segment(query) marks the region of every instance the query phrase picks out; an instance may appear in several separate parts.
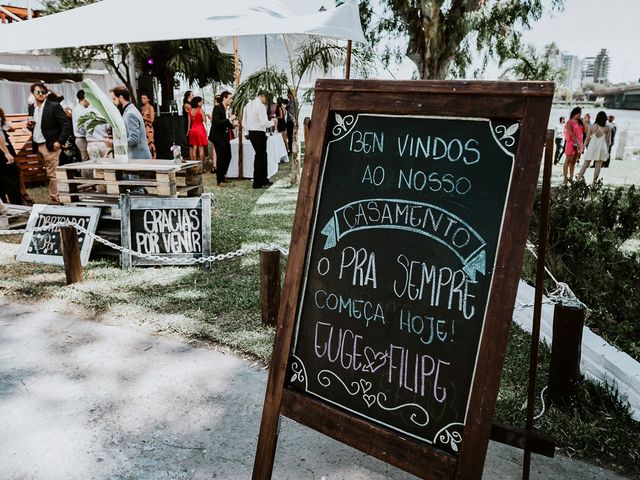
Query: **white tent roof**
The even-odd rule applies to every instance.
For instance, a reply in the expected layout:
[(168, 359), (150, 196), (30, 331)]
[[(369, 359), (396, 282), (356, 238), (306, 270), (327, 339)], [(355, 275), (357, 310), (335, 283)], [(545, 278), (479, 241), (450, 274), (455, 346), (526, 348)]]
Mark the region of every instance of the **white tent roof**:
[(343, 5), (332, 10), (297, 17), (278, 0), (103, 0), (97, 3), (55, 14), (26, 21), (0, 25), (0, 51), (5, 52), (112, 44), (213, 37), (223, 37), (272, 34), (296, 34), (317, 35), (337, 39), (365, 42), (355, 0), (349, 0)]

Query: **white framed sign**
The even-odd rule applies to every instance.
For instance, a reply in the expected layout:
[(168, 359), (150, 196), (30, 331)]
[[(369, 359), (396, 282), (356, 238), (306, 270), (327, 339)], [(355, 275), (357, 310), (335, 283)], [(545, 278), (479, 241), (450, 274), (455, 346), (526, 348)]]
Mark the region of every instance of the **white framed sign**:
[[(58, 206), (37, 204), (33, 206), (27, 226), (28, 232), (24, 234), (16, 260), (20, 261), (56, 265), (64, 265), (63, 259), (59, 229), (55, 228), (39, 232), (30, 231), (45, 226), (58, 224), (65, 221), (73, 221), (94, 234), (101, 214), (100, 208)], [(84, 267), (88, 262), (93, 242), (93, 238), (78, 230), (78, 237), (80, 248), (81, 263)]]

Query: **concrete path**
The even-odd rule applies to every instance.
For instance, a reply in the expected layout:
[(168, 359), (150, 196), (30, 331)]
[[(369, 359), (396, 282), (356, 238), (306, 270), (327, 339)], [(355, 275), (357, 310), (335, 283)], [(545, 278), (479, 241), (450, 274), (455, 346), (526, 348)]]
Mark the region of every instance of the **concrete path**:
[[(32, 306), (17, 305), (0, 296), (0, 480), (71, 480), (250, 479), (267, 376), (268, 372), (230, 353), (155, 335), (127, 326), (94, 322), (85, 312), (49, 302)], [(288, 420), (283, 419), (273, 479), (377, 480), (414, 478), (385, 464)], [(620, 477), (586, 464), (560, 457), (549, 459), (533, 456), (532, 479), (616, 479)], [(520, 479), (521, 451), (492, 443), (490, 447), (484, 479)]]

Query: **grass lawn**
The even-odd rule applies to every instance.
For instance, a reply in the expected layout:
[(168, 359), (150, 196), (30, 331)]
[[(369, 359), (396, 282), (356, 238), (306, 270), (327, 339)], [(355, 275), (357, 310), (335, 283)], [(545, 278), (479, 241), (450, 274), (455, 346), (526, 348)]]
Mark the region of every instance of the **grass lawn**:
[[(11, 258), (20, 237), (0, 237), (0, 293), (19, 301), (31, 301), (42, 298), (56, 298), (81, 305), (95, 311), (98, 319), (118, 318), (125, 323), (145, 325), (160, 333), (176, 333), (188, 338), (210, 341), (265, 364), (269, 363), (274, 335), (273, 329), (261, 327), (260, 319), (258, 255), (254, 254), (216, 263), (211, 272), (191, 267), (138, 268), (122, 271), (114, 260), (93, 260), (85, 270), (85, 283), (65, 287), (63, 268), (15, 262)], [(536, 424), (537, 429), (553, 436), (563, 454), (583, 459), (640, 479), (640, 423), (633, 421), (622, 403), (604, 387), (585, 382), (576, 406), (565, 413), (551, 406)], [(259, 242), (273, 242), (288, 247), (295, 206), (296, 190), (288, 186), (290, 164), (281, 164), (277, 187), (263, 198), (264, 190), (252, 190), (250, 181), (232, 181), (230, 188), (217, 188), (213, 174), (205, 174), (206, 187), (213, 192), (215, 203), (213, 210), (213, 249), (215, 253), (224, 253)], [(508, 348), (496, 412), (496, 421), (524, 427), (530, 337), (514, 325)], [(541, 357), (539, 391), (545, 386), (550, 353), (543, 346)], [(31, 192), (41, 201), (46, 198), (46, 191), (42, 187)], [(283, 272), (287, 259), (283, 258)]]

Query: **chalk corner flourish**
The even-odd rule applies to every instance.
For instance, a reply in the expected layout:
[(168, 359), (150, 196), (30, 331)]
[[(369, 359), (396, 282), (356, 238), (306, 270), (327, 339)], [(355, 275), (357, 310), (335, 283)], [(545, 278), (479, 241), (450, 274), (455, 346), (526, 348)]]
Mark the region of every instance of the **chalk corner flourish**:
[(351, 129), (355, 126), (357, 118), (352, 115), (343, 115), (337, 112), (334, 112), (335, 124), (332, 130), (332, 136), (340, 138), (334, 138), (334, 141), (342, 138), (351, 131)]
[(462, 442), (462, 432), (464, 429), (464, 424), (460, 423), (451, 423), (438, 431), (434, 437), (433, 442), (434, 445), (453, 452), (458, 453), (460, 449), (460, 445)]
[(499, 122), (490, 122), (490, 128), (495, 140), (506, 153), (513, 156), (517, 147), (520, 126), (520, 122), (506, 121)]

